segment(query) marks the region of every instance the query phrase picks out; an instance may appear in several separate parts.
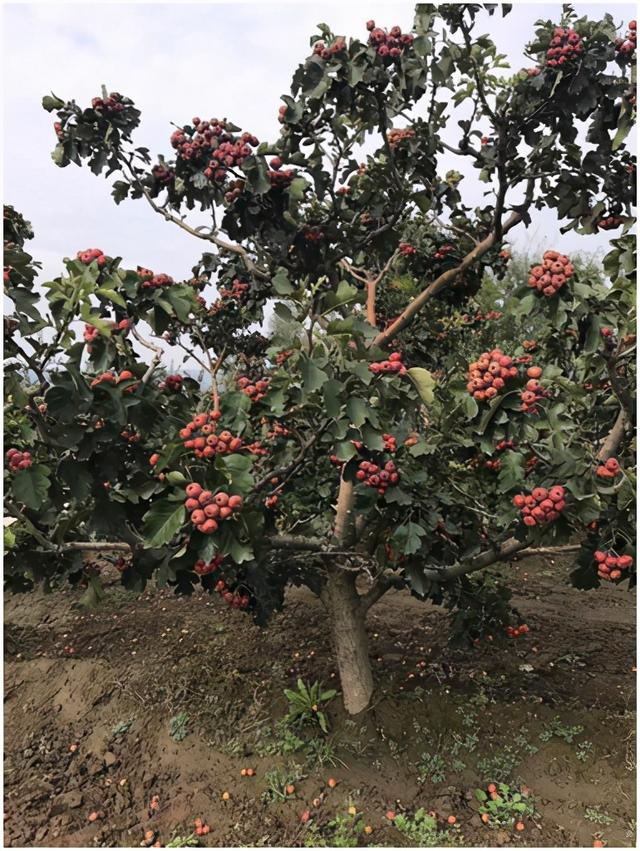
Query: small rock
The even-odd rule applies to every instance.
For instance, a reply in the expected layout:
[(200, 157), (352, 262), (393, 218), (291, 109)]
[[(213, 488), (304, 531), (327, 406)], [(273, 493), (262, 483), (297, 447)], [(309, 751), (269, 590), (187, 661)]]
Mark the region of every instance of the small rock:
[(112, 752), (109, 751), (104, 754), (104, 762), (107, 767), (111, 767), (115, 765), (118, 761), (117, 756)]

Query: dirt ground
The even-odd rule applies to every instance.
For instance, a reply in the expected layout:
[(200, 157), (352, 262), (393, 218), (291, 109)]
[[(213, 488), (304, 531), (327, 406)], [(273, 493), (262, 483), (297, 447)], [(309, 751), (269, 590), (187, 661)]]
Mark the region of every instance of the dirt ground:
[[(595, 838), (610, 846), (635, 847), (635, 595), (618, 586), (582, 593), (565, 585), (566, 564), (527, 559), (509, 568), (515, 603), (531, 632), (505, 646), (486, 645), (473, 650), (453, 649), (449, 643), (445, 611), (392, 591), (370, 611), (370, 634), (378, 691), (372, 708), (356, 720), (345, 717), (338, 697), (329, 703), (330, 733), (310, 729), (297, 733), (280, 723), (288, 708), (282, 691), (301, 677), (337, 687), (321, 604), (306, 591), (291, 591), (287, 605), (266, 631), (254, 626), (249, 618), (202, 592), (185, 599), (155, 588), (138, 597), (113, 583), (101, 608), (89, 613), (78, 608), (79, 590), (5, 597), (5, 846), (139, 846), (147, 830), (164, 846), (193, 834), (195, 817), (201, 817), (211, 830), (198, 841), (204, 846), (244, 846), (340, 844), (387, 846), (428, 844), (432, 836), (408, 834), (386, 817), (388, 810), (411, 817), (419, 807), (435, 812), (449, 843), (465, 846), (592, 846)], [(483, 824), (474, 791), (492, 781), (505, 781), (515, 788), (527, 787), (535, 809), (519, 833), (511, 823), (497, 828)], [(332, 820), (338, 815), (347, 826), (338, 841)], [(290, 782), (296, 787), (291, 794), (268, 793)], [(241, 777), (244, 767), (255, 768), (255, 777)], [(158, 795), (158, 811), (148, 810), (153, 795)]]

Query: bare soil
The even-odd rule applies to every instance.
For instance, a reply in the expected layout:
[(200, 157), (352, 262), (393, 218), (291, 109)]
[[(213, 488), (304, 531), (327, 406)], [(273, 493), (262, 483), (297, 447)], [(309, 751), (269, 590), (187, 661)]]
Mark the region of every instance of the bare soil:
[[(113, 583), (101, 608), (88, 613), (78, 607), (79, 590), (5, 597), (5, 846), (138, 846), (149, 829), (163, 845), (192, 833), (194, 817), (202, 817), (212, 830), (199, 841), (204, 846), (301, 846), (312, 837), (331, 843), (330, 820), (353, 804), (373, 831), (358, 835), (354, 844), (382, 846), (416, 845), (384, 816), (388, 810), (411, 814), (420, 806), (436, 812), (444, 827), (449, 814), (457, 817), (450, 839), (463, 846), (591, 847), (595, 838), (610, 846), (635, 847), (635, 595), (618, 586), (583, 593), (566, 585), (567, 564), (527, 559), (508, 568), (515, 604), (532, 631), (515, 641), (462, 650), (451, 647), (445, 611), (400, 592), (390, 592), (370, 611), (369, 628), (378, 691), (372, 708), (354, 720), (344, 714), (338, 697), (329, 706), (331, 729), (328, 737), (310, 728), (300, 733), (306, 748), (292, 752), (278, 724), (288, 710), (282, 689), (294, 686), (298, 676), (338, 687), (321, 604), (306, 591), (292, 590), (286, 607), (264, 631), (245, 616), (202, 592), (185, 599), (155, 588), (138, 597)], [(536, 811), (519, 833), (510, 825), (494, 830), (481, 822), (474, 792), (494, 779), (529, 788)], [(301, 776), (286, 800), (265, 800), (269, 772), (279, 766)], [(160, 808), (150, 815), (149, 801), (157, 794)], [(241, 768), (254, 767), (256, 777), (241, 777)], [(312, 819), (304, 825), (299, 817), (308, 808)], [(333, 790), (326, 785), (329, 776), (339, 781)]]

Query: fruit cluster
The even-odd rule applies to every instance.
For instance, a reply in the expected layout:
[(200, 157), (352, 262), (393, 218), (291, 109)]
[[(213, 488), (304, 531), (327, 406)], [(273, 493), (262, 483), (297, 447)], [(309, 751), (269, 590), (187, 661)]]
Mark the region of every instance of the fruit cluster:
[(537, 341), (533, 340), (524, 340), (522, 343), (523, 348), (528, 352), (535, 351), (538, 346)]
[(385, 451), (392, 453), (396, 452), (397, 448), (397, 442), (395, 437), (391, 434), (386, 434), (385, 432), (382, 436)]
[(340, 36), (334, 39), (328, 47), (325, 42), (321, 40), (315, 42), (313, 46), (313, 54), (321, 57), (322, 59), (327, 60), (337, 53), (346, 49), (346, 42), (344, 37)]
[(413, 34), (403, 34), (401, 28), (397, 25), (392, 27), (388, 33), (383, 29), (375, 26), (375, 21), (369, 20), (366, 25), (369, 32), (369, 45), (374, 46), (378, 55), (384, 57), (389, 57), (392, 59), (396, 59), (400, 57), (405, 48), (412, 45), (414, 38)]
[(412, 256), (417, 253), (417, 249), (408, 243), (402, 241), (399, 245), (398, 249), (401, 254), (405, 256)]
[(283, 365), (293, 353), (293, 350), (283, 350), (276, 355), (275, 361), (277, 366)]
[(124, 439), (131, 444), (139, 443), (140, 439), (140, 435), (134, 431), (130, 431), (127, 429), (125, 429), (120, 432), (120, 436)]
[(224, 287), (219, 289), (219, 293), (220, 297), (225, 298), (241, 299), (251, 287), (248, 283), (244, 282), (237, 278), (235, 278), (232, 282), (231, 288)]
[(258, 145), (258, 139), (252, 134), (244, 132), (240, 137), (236, 137), (229, 132), (227, 122), (213, 118), (209, 121), (203, 121), (196, 116), (192, 119), (193, 131), (177, 130), (170, 136), (171, 145), (176, 149), (178, 158), (185, 161), (208, 162), (207, 166), (204, 170), (205, 177), (218, 181), (224, 180), (228, 169), (242, 166), (246, 158), (252, 154), (251, 148)]
[(214, 572), (224, 560), (224, 556), (218, 554), (207, 563), (202, 559), (197, 560), (193, 568), (195, 573), (200, 576), (204, 576)]
[(142, 270), (145, 274), (141, 274), (141, 270), (138, 268), (138, 273), (143, 279), (142, 287), (145, 289), (155, 289), (173, 285), (175, 282), (173, 278), (166, 274), (162, 273), (155, 275), (148, 270)]
[(442, 260), (446, 258), (451, 252), (455, 250), (454, 246), (448, 243), (445, 243), (437, 249), (433, 256), (434, 260)]
[(572, 28), (555, 27), (553, 31), (553, 35), (546, 53), (547, 65), (551, 67), (562, 66), (581, 55), (584, 50), (583, 38)]
[(268, 450), (262, 446), (261, 442), (259, 440), (247, 445), (246, 445), (245, 449), (251, 454), (255, 456), (265, 456), (268, 454)]
[(283, 425), (278, 421), (274, 421), (271, 429), (267, 433), (267, 437), (272, 440), (280, 437), (284, 438), (288, 437), (291, 433), (290, 429)]
[(614, 229), (620, 226), (624, 222), (624, 218), (620, 216), (609, 215), (601, 219), (597, 222), (597, 226), (602, 230), (607, 230)]
[[(112, 371), (103, 372), (91, 381), (90, 386), (92, 388), (103, 383), (112, 384), (116, 385), (124, 381), (129, 381), (134, 379), (134, 374), (129, 370), (126, 369), (121, 371), (119, 375), (115, 375)], [(123, 392), (134, 392), (138, 386), (138, 382), (125, 388)]]
[(356, 479), (366, 485), (376, 489), (380, 495), (384, 495), (388, 487), (396, 485), (399, 481), (400, 477), (395, 464), (393, 461), (389, 461), (382, 467), (366, 460), (360, 463), (356, 475)]
[(402, 362), (402, 355), (398, 352), (392, 352), (386, 360), (369, 364), (369, 369), (373, 374), (386, 373), (395, 373), (404, 374), (408, 371)]
[(491, 310), (485, 314), (478, 312), (474, 315), (466, 314), (462, 315), (462, 320), (467, 324), (483, 321), (489, 321), (501, 319), (503, 315), (503, 312)]
[(213, 411), (208, 414), (204, 413), (196, 415), (178, 434), (182, 438), (184, 447), (192, 450), (197, 458), (212, 458), (216, 455), (237, 452), (242, 446), (242, 440), (227, 430), (222, 431), (219, 435), (215, 433), (216, 429), (215, 421), (220, 418), (220, 412)]
[(470, 364), (468, 370), (468, 378), (467, 389), (476, 401), (492, 400), (505, 386), (506, 381), (518, 375), (517, 367), (513, 365), (513, 358), (507, 355), (500, 349), (496, 348), (490, 352), (485, 352), (481, 354), (477, 361)]
[(520, 636), (529, 632), (529, 628), (527, 624), (523, 624), (515, 628), (514, 626), (508, 625), (505, 630), (508, 637), (513, 638)]
[(620, 465), (618, 461), (615, 457), (610, 457), (605, 463), (604, 465), (599, 465), (596, 470), (596, 475), (601, 478), (615, 478), (620, 472)]
[(498, 471), (502, 468), (502, 463), (500, 459), (494, 459), (492, 460), (487, 460), (485, 463), (485, 467), (490, 470)]
[(82, 251), (77, 251), (77, 259), (85, 265), (89, 265), (94, 261), (96, 261), (99, 267), (105, 266), (107, 258), (102, 250), (95, 248)]
[(162, 184), (166, 184), (171, 182), (175, 176), (175, 172), (163, 164), (156, 164), (151, 171), (152, 177), (158, 182)]
[(259, 380), (254, 383), (246, 376), (242, 376), (237, 379), (237, 383), (243, 393), (251, 399), (251, 401), (255, 403), (260, 401), (265, 397), (269, 384), (270, 379), (264, 378)]
[(537, 379), (541, 376), (542, 372), (541, 367), (529, 367), (527, 371), (528, 380), (524, 391), (520, 394), (521, 402), (521, 409), (524, 413), (528, 413), (536, 415), (539, 413), (538, 403), (544, 399), (550, 398), (551, 392), (543, 388), (539, 383)]
[(106, 117), (111, 117), (121, 112), (125, 109), (125, 105), (122, 101), (122, 95), (117, 92), (111, 92), (107, 98), (95, 97), (91, 100), (91, 105), (94, 111)]
[(496, 452), (503, 452), (507, 450), (515, 450), (515, 443), (511, 440), (501, 440), (496, 446)]
[(242, 506), (243, 500), (241, 496), (235, 495), (230, 495), (225, 492), (219, 492), (215, 494), (202, 488), (198, 483), (193, 482), (188, 485), (185, 490), (187, 498), (184, 503), (185, 507), (190, 514), (191, 523), (203, 534), (211, 534), (218, 530), (219, 523), (231, 517), (234, 511), (239, 510)]
[(609, 581), (615, 581), (621, 578), (623, 569), (626, 570), (633, 565), (633, 557), (628, 555), (618, 556), (611, 552), (595, 551), (594, 556), (597, 566), (598, 578)]
[(162, 385), (173, 392), (178, 392), (182, 389), (183, 379), (182, 375), (176, 374), (171, 374), (166, 377)]
[(391, 148), (393, 149), (404, 140), (415, 136), (415, 130), (408, 128), (392, 128), (387, 134), (387, 140)]
[(247, 609), (250, 602), (250, 597), (246, 594), (243, 595), (235, 593), (228, 588), (224, 580), (219, 580), (214, 587), (214, 589), (228, 605), (234, 608)]
[(532, 267), (529, 274), (528, 285), (547, 297), (552, 297), (565, 285), (574, 272), (574, 268), (568, 257), (554, 250), (548, 250), (544, 253), (542, 262)]
[(513, 504), (519, 509), (525, 525), (530, 526), (543, 525), (558, 518), (565, 507), (565, 491), (564, 487), (557, 485), (548, 489), (540, 487), (534, 488), (530, 495), (520, 494), (513, 497)]
[(624, 56), (630, 55), (635, 51), (637, 42), (636, 21), (633, 20), (628, 23), (628, 29), (623, 40), (619, 38), (615, 40), (615, 48), (618, 53)]
[(19, 470), (26, 469), (32, 466), (33, 463), (30, 451), (21, 451), (15, 448), (11, 448), (6, 451), (6, 456), (9, 466), (13, 470)]
[(91, 344), (99, 335), (99, 329), (91, 324), (85, 324), (83, 335), (84, 342)]

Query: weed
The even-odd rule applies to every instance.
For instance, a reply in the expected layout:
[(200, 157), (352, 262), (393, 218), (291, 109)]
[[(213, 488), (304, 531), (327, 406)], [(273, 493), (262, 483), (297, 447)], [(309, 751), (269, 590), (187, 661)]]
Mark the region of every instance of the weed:
[(296, 690), (285, 689), (284, 693), (289, 703), (289, 710), (285, 718), (288, 723), (293, 726), (303, 726), (307, 724), (318, 724), (324, 733), (328, 733), (328, 719), (322, 708), (335, 697), (337, 692), (333, 689), (323, 690), (321, 684), (317, 681), (310, 685), (305, 684), (303, 680), (299, 677)]
[(115, 737), (123, 735), (128, 732), (132, 725), (134, 721), (130, 720), (121, 722), (115, 725), (111, 732), (111, 737)]
[(201, 844), (199, 839), (194, 833), (187, 836), (176, 836), (171, 840), (167, 844), (165, 847), (170, 848), (197, 847)]
[(286, 789), (295, 784), (298, 780), (302, 779), (301, 766), (292, 763), (283, 768), (277, 767), (266, 773), (264, 777), (266, 788), (262, 796), (262, 800), (267, 804), (285, 800), (292, 794)]
[(189, 718), (188, 714), (186, 712), (182, 712), (171, 718), (169, 723), (170, 735), (173, 740), (177, 742), (183, 741), (186, 737), (188, 733), (187, 727)]
[(323, 827), (311, 824), (305, 838), (305, 847), (357, 847), (361, 846), (360, 836), (363, 832), (364, 825), (362, 816), (350, 802), (346, 814), (339, 813)]
[(592, 754), (593, 743), (589, 740), (585, 740), (585, 741), (578, 743), (576, 747), (576, 756), (578, 760), (582, 762), (586, 762)]
[(427, 779), (432, 783), (437, 784), (445, 781), (446, 777), (446, 763), (443, 757), (438, 753), (432, 754), (424, 752), (421, 756), (419, 761), (416, 766), (418, 773), (418, 779), (420, 783), (424, 783)]
[(607, 814), (606, 811), (601, 811), (599, 807), (586, 807), (584, 818), (591, 823), (602, 825), (609, 825), (613, 823), (614, 819)]
[(451, 847), (463, 845), (464, 839), (456, 826), (439, 829), (436, 816), (428, 813), (421, 807), (413, 815), (405, 814), (398, 814), (394, 821), (394, 826), (405, 836), (410, 839), (415, 847)]
[(547, 725), (539, 735), (540, 740), (544, 742), (549, 742), (553, 737), (559, 738), (570, 745), (573, 741), (584, 729), (582, 725), (577, 725), (571, 726), (563, 724), (559, 716), (555, 716), (553, 720)]
[(321, 766), (330, 765), (334, 767), (339, 764), (346, 768), (346, 764), (337, 757), (335, 744), (333, 740), (329, 739), (322, 739), (316, 737), (307, 742), (305, 748), (305, 753), (310, 764)]
[(516, 788), (504, 783), (498, 784), (489, 784), (486, 792), (478, 788), (475, 793), (476, 798), (480, 803), (479, 811), (481, 815), (487, 815), (488, 819), (483, 819), (489, 827), (511, 827), (515, 821), (519, 821), (526, 817), (532, 817), (535, 813), (534, 800)]

